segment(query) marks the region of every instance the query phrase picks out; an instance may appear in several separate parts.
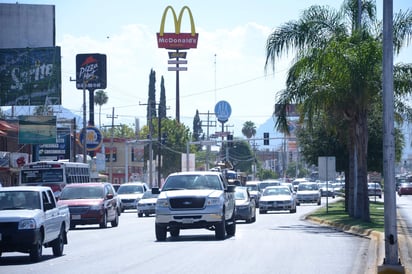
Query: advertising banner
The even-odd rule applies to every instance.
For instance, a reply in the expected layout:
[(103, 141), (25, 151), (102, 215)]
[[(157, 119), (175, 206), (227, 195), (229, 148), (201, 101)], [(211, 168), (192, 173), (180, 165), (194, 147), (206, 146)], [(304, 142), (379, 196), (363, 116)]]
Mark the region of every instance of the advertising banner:
[(60, 47), (47, 47), (43, 48), (26, 48), (0, 49), (0, 106), (29, 105), (45, 105), (47, 98), (49, 104), (57, 105), (61, 105), (61, 58)]
[(57, 135), (56, 132), (56, 116), (19, 116), (18, 144), (55, 144)]
[(79, 89), (95, 90), (96, 89), (105, 89), (107, 85), (106, 55), (102, 54), (93, 53), (89, 54), (76, 54), (76, 88)]

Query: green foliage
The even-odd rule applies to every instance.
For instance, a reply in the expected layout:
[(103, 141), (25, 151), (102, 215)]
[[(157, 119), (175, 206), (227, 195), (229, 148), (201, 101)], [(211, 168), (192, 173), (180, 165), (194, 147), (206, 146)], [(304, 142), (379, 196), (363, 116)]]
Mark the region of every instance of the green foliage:
[(257, 176), (258, 176), (260, 180), (271, 179), (276, 179), (280, 177), (279, 174), (271, 170), (265, 169), (259, 169)]
[[(197, 141), (204, 140), (204, 133), (202, 137), (203, 130), (202, 126), (202, 122), (200, 119), (198, 110), (196, 110), (196, 113), (193, 122), (193, 141)], [(197, 151), (199, 151), (202, 147), (202, 145), (196, 145)]]
[(256, 133), (256, 125), (251, 121), (246, 121), (243, 125), (242, 130), (242, 134), (248, 139), (252, 138)]
[(162, 75), (161, 79), (161, 83), (160, 87), (161, 89), (159, 105), (158, 113), (158, 117), (159, 117), (162, 119), (167, 118), (166, 115), (166, 109), (167, 111), (166, 102), (165, 88), (164, 83), (164, 78)]
[(112, 136), (112, 132), (113, 132), (113, 136), (114, 138), (118, 138), (133, 139), (137, 137), (133, 128), (125, 124), (121, 124), (118, 126), (113, 127), (113, 131), (110, 127), (105, 127), (102, 131), (103, 137), (106, 138), (111, 138)]
[(146, 124), (150, 124), (149, 122), (151, 119), (156, 117), (156, 90), (155, 86), (156, 80), (156, 74), (154, 70), (152, 69), (151, 69), (149, 77), (148, 99), (147, 108), (147, 119), (148, 123)]

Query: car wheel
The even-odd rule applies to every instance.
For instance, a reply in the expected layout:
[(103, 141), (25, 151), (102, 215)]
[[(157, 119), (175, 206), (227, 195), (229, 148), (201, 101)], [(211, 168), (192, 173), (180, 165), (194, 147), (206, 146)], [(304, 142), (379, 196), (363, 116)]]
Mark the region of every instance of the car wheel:
[(180, 234), (180, 229), (176, 228), (170, 230), (170, 235), (173, 237), (178, 237)]
[(63, 226), (62, 225), (60, 233), (57, 239), (55, 239), (52, 243), (52, 247), (53, 255), (57, 257), (62, 256), (63, 254), (64, 246), (65, 230)]
[(139, 211), (138, 216), (139, 217), (143, 217), (143, 213), (140, 213)]
[(297, 202), (296, 205), (299, 206), (300, 204), (300, 202)]
[(260, 209), (259, 212), (261, 214), (266, 214), (267, 211), (265, 210)]
[(42, 236), (41, 236), (36, 243), (31, 246), (30, 253), (30, 259), (32, 262), (36, 262), (40, 261), (40, 260), (42, 256)]
[(321, 201), (320, 199), (317, 203), (317, 205), (321, 205)]
[(290, 213), (296, 213), (296, 207), (292, 209), (291, 208)]
[(100, 228), (107, 228), (107, 215), (106, 211), (103, 215), (101, 223), (99, 224), (100, 226)]
[(148, 217), (151, 215), (149, 213), (145, 213), (145, 216)]
[(228, 236), (234, 236), (236, 232), (236, 223), (235, 214), (233, 211), (232, 218), (227, 222), (229, 223), (225, 224), (225, 229)]
[(165, 225), (157, 224), (155, 226), (155, 232), (157, 241), (165, 241), (166, 239), (167, 230)]
[(75, 229), (76, 225), (74, 224), (70, 224), (70, 230), (71, 230)]
[(221, 240), (225, 239), (226, 233), (226, 222), (224, 218), (224, 212), (221, 221), (217, 224), (215, 226), (215, 237), (217, 240)]
[(111, 226), (113, 227), (117, 227), (119, 223), (119, 216), (117, 212), (117, 210), (115, 214), (115, 218), (112, 222), (111, 220)]

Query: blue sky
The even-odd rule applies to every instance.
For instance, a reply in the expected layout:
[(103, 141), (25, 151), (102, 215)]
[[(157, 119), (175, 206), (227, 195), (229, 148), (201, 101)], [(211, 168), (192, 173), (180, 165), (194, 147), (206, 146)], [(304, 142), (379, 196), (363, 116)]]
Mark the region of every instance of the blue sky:
[[(159, 98), (161, 76), (165, 79), (168, 116), (175, 118), (175, 101), (176, 73), (167, 71), (168, 63), (167, 50), (157, 48), (155, 33), (159, 32), (161, 17), (166, 6), (170, 5), (178, 12), (185, 4), (191, 9), (199, 39), (197, 49), (189, 49), (187, 57), (189, 70), (180, 73), (180, 120), (191, 128), (196, 109), (201, 113), (214, 112), (214, 107), (218, 101), (225, 100), (231, 105), (232, 113), (227, 124), (236, 136), (241, 136), (241, 127), (245, 121), (253, 121), (258, 127), (271, 117), (277, 93), (285, 87), (285, 75), (293, 54), (279, 60), (274, 73), (265, 74), (264, 67), (266, 38), (275, 28), (288, 21), (298, 19), (302, 11), (312, 5), (326, 5), (338, 9), (342, 2), (334, 0), (256, 1), (233, 0), (217, 1), (213, 0), (205, 1), (143, 1), (129, 0), (115, 1), (89, 0), (77, 1), (27, 0), (18, 2), (24, 4), (42, 4), (55, 5), (56, 13), (56, 45), (61, 47), (62, 57), (62, 105), (78, 115), (82, 116), (82, 91), (76, 89), (75, 83), (70, 81), (70, 77), (75, 79), (75, 58), (78, 53), (101, 53), (107, 55), (107, 86), (106, 91), (109, 97), (108, 103), (102, 107), (102, 124), (110, 126), (111, 120), (105, 117), (112, 115), (112, 108), (115, 107), (116, 124), (120, 123), (133, 125), (135, 118), (140, 118), (140, 125), (145, 125), (149, 77), (150, 69), (156, 70), (156, 82), (157, 98)], [(412, 2), (408, 0), (394, 0), (394, 11), (412, 9)], [(395, 61), (412, 62), (412, 46), (408, 46)], [(166, 31), (173, 32), (173, 23), (169, 14), (166, 23)], [(187, 13), (183, 19), (182, 32), (189, 32)], [(382, 0), (377, 1), (378, 15), (382, 16)], [(0, 4), (17, 2), (0, 0)], [(207, 116), (201, 116), (201, 120), (206, 120)], [(222, 130), (220, 124), (215, 131)], [(98, 123), (97, 113), (94, 121)]]

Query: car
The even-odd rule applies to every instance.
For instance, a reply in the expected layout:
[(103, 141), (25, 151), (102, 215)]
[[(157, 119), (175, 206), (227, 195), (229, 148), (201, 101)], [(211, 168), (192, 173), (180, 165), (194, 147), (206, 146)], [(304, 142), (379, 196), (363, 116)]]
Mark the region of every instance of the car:
[(300, 182), (297, 187), (296, 197), (297, 199), (297, 205), (299, 205), (302, 203), (317, 203), (317, 205), (321, 205), (321, 193), (318, 184), (315, 182)]
[(107, 228), (107, 223), (110, 222), (112, 227), (117, 227), (119, 223), (119, 217), (116, 198), (115, 197), (115, 191), (111, 183), (105, 183), (98, 182), (94, 183), (75, 183), (66, 185), (63, 189), (58, 201), (58, 204), (62, 205), (66, 205), (69, 207), (70, 215), (70, 228), (73, 229), (78, 225), (83, 225), (98, 224), (102, 228)]
[(333, 184), (331, 182), (325, 183), (327, 182), (320, 182), (318, 184), (321, 194), (322, 197), (330, 197), (335, 198), (335, 192)]
[(299, 184), (301, 183), (305, 183), (309, 182), (309, 180), (305, 178), (297, 178), (293, 180), (292, 183), (294, 191), (296, 192)]
[(151, 215), (151, 214), (155, 214), (155, 210), (157, 198), (158, 198), (158, 194), (153, 194), (151, 190), (147, 190), (143, 195), (141, 199), (138, 201), (137, 206), (137, 213), (138, 217), (143, 217), (144, 214), (147, 217)]
[(259, 191), (262, 193), (266, 187), (271, 186), (276, 186), (281, 185), (281, 182), (278, 180), (267, 179), (262, 181), (259, 184)]
[(252, 223), (256, 221), (256, 206), (255, 201), (251, 196), (247, 187), (243, 187), (237, 186), (235, 189), (235, 220), (245, 220), (247, 224), (248, 223)]
[(380, 184), (376, 182), (369, 182), (368, 185), (368, 196), (373, 196), (377, 197), (382, 198), (382, 189)]
[(259, 190), (259, 185), (261, 181), (247, 181), (245, 185), (249, 191), (251, 198), (255, 200), (256, 206), (257, 207), (259, 207), (259, 201), (261, 194)]
[(121, 211), (132, 209), (135, 210), (137, 206), (138, 201), (142, 198), (143, 194), (144, 193), (149, 190), (149, 188), (147, 184), (142, 182), (128, 182), (130, 183), (125, 183), (120, 186), (117, 192), (121, 200), (122, 207)]
[(410, 182), (403, 182), (405, 183), (401, 183), (398, 188), (398, 194), (399, 196), (406, 195), (412, 195), (412, 183)]
[(262, 194), (260, 201), (259, 213), (264, 214), (270, 211), (284, 211), (289, 210), (290, 213), (296, 213), (296, 209), (297, 203), (296, 198), (294, 194), (288, 186), (284, 185), (277, 186), (272, 186), (266, 187)]

